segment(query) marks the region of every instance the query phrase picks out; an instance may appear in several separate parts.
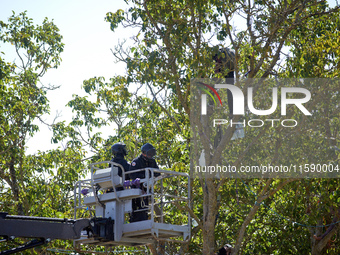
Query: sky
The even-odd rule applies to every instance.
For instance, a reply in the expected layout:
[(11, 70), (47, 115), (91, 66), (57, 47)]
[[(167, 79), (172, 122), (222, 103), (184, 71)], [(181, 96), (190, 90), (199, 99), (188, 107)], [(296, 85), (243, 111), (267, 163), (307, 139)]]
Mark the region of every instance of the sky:
[[(123, 0), (99, 0), (95, 1), (87, 0), (60, 0), (56, 1), (44, 0), (0, 0), (0, 20), (7, 22), (13, 11), (17, 14), (27, 10), (27, 16), (33, 19), (33, 24), (41, 24), (45, 17), (54, 22), (60, 30), (60, 34), (63, 36), (64, 50), (61, 54), (62, 61), (60, 66), (56, 69), (49, 69), (41, 80), (44, 85), (60, 85), (60, 88), (51, 92), (47, 95), (50, 101), (51, 112), (51, 116), (44, 116), (44, 120), (51, 123), (56, 115), (57, 110), (62, 115), (58, 120), (70, 119), (72, 114), (70, 108), (64, 107), (74, 94), (85, 95), (81, 88), (83, 80), (96, 76), (103, 76), (106, 80), (118, 74), (124, 74), (126, 66), (116, 62), (111, 50), (121, 41), (130, 37), (129, 33), (123, 28), (119, 28), (114, 33), (110, 29), (110, 24), (104, 20), (107, 12), (114, 12), (119, 9), (127, 10), (128, 6)], [(41, 132), (27, 142), (28, 149), (28, 153), (34, 153), (38, 150), (42, 151), (54, 147), (50, 145), (50, 137), (51, 133), (46, 126), (39, 124)], [(4, 52), (6, 61), (12, 61), (17, 58), (10, 45), (5, 45), (0, 43), (0, 51)]]

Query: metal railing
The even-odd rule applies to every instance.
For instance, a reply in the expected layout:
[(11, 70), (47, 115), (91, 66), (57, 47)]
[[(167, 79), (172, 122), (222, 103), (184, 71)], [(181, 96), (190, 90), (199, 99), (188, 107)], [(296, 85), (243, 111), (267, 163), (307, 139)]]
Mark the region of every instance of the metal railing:
[[(190, 179), (188, 174), (180, 172), (151, 168), (140, 169), (126, 172), (122, 169), (122, 173), (123, 173), (121, 186), (124, 186), (124, 190), (129, 189), (140, 189), (143, 191), (137, 198), (147, 198), (148, 202), (146, 206), (138, 211), (147, 210), (149, 218), (152, 222), (159, 223), (183, 226), (187, 226), (191, 230), (191, 222), (189, 210), (191, 210), (190, 195)], [(77, 182), (74, 191), (74, 217), (77, 218), (77, 212), (83, 210), (83, 213), (95, 211), (95, 207), (84, 205), (84, 196), (95, 196), (101, 204), (100, 197), (107, 191), (96, 188), (93, 183), (93, 174), (98, 170), (103, 169), (103, 166), (114, 163), (110, 161), (105, 161), (91, 164), (91, 179), (83, 180)], [(146, 177), (134, 182), (135, 185), (124, 185), (130, 180), (131, 184), (133, 180), (128, 179), (128, 176), (134, 173), (138, 176), (138, 173), (142, 173), (144, 171)], [(115, 198), (120, 202), (120, 195), (124, 192), (116, 190), (116, 186), (112, 188), (115, 193)], [(129, 224), (127, 221), (123, 224)], [(87, 189), (86, 193), (83, 189)], [(123, 195), (121, 199), (125, 199)]]

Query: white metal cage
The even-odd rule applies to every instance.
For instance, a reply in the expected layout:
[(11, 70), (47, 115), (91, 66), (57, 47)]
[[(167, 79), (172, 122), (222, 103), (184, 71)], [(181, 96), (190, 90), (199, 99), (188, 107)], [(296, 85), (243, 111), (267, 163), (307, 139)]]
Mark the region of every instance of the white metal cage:
[[(89, 233), (84, 233), (80, 239), (75, 241), (75, 245), (86, 244), (92, 244), (108, 246), (119, 245), (133, 246), (153, 243), (157, 240), (180, 242), (187, 242), (190, 238), (191, 223), (189, 211), (190, 205), (190, 179), (188, 174), (184, 173), (159, 169), (149, 168), (126, 172), (121, 165), (108, 161), (91, 164), (91, 179), (76, 182), (74, 193), (74, 217), (81, 217), (84, 215), (100, 218), (109, 218), (113, 220), (113, 240), (102, 240), (97, 238)], [(146, 220), (135, 222), (129, 222), (129, 214), (133, 213), (132, 200), (138, 198), (144, 198), (147, 197), (148, 203), (142, 210), (146, 210), (148, 217)], [(128, 179), (129, 174), (141, 171), (145, 171), (145, 178), (138, 180), (138, 187), (129, 185), (133, 180)], [(122, 171), (122, 176), (118, 176), (118, 166)]]

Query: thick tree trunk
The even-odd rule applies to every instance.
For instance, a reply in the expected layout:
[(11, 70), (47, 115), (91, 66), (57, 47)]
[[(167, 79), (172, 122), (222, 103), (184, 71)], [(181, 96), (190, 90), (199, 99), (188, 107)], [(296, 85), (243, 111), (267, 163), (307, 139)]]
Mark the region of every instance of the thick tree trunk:
[(206, 185), (204, 189), (204, 196), (203, 227), (202, 231), (203, 235), (203, 249), (202, 254), (207, 255), (213, 255), (215, 248), (215, 231), (216, 217), (218, 212), (217, 199), (216, 188), (213, 180), (211, 179), (206, 180)]

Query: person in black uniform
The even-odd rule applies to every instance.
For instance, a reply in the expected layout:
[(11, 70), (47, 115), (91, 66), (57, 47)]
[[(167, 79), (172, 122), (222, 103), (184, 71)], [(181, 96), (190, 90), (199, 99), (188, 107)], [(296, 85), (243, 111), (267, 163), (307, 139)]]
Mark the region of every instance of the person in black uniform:
[[(145, 143), (141, 148), (142, 152), (140, 156), (136, 158), (131, 162), (130, 171), (147, 168), (159, 168), (154, 158), (156, 154), (156, 149), (149, 143)], [(146, 209), (148, 204), (148, 197), (144, 197), (142, 198), (137, 198), (132, 200), (132, 207), (133, 211), (130, 215), (130, 222), (135, 222), (149, 219), (148, 218), (147, 211), (142, 209)], [(145, 174), (145, 170), (133, 173), (129, 175), (131, 179), (141, 178), (140, 179), (146, 178)], [(143, 190), (145, 189), (142, 185), (138, 187), (132, 187), (134, 188), (139, 188)], [(160, 173), (154, 173), (154, 177), (160, 176)], [(144, 211), (135, 212), (135, 210), (142, 210)], [(150, 171), (150, 177), (152, 177)]]
[[(227, 48), (221, 48), (218, 53), (213, 56), (213, 60), (215, 60), (215, 73), (223, 73), (226, 69), (229, 72), (225, 74), (224, 78), (226, 79), (226, 83), (229, 84), (234, 85), (234, 71), (235, 67), (234, 64), (235, 60), (235, 56), (234, 52)], [(228, 88), (227, 93), (227, 100), (230, 113), (230, 118), (234, 117), (233, 116), (233, 98), (232, 94)]]
[[(123, 167), (125, 172), (129, 171), (130, 167), (130, 165), (125, 159), (126, 154), (127, 156), (126, 146), (124, 143), (118, 142), (119, 143), (115, 143), (111, 148), (111, 149), (113, 156), (111, 160), (111, 161), (119, 164)], [(118, 167), (118, 175), (122, 177), (122, 171), (120, 167)], [(123, 187), (118, 187), (117, 190), (123, 190)], [(129, 177), (125, 178), (128, 179), (128, 178)], [(110, 166), (111, 168), (111, 163)]]
[[(140, 156), (136, 158), (131, 162), (130, 171), (146, 168), (159, 168), (154, 158), (156, 154), (156, 149), (149, 143), (145, 143), (141, 148), (142, 152)], [(131, 173), (129, 178), (134, 179), (138, 178), (142, 179), (146, 177), (145, 175), (145, 171), (139, 171), (141, 172)], [(159, 173), (155, 173), (155, 177), (159, 175)]]

